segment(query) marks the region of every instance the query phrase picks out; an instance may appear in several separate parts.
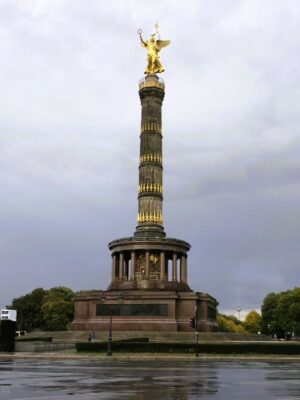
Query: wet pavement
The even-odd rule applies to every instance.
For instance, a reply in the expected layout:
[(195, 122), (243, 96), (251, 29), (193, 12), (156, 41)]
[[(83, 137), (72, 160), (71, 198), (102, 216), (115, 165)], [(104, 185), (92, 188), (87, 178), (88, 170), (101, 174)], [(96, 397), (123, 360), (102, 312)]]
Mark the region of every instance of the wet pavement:
[(300, 361), (292, 362), (206, 361), (132, 361), (74, 360), (51, 361), (47, 360), (15, 360), (0, 360), (0, 400), (20, 399), (24, 400), (45, 399), (53, 400), (58, 399), (88, 400), (105, 399), (132, 399), (137, 400), (180, 399), (218, 399), (222, 400), (249, 399), (267, 400), (272, 399), (300, 399)]

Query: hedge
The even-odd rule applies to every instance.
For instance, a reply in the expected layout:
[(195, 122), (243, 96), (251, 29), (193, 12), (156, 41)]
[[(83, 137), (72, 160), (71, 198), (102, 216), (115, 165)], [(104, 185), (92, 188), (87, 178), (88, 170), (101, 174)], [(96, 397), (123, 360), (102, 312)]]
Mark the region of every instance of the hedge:
[(15, 341), (20, 342), (52, 342), (52, 337), (19, 337), (15, 339), (17, 340)]
[[(272, 342), (264, 343), (260, 342), (226, 343), (202, 343), (198, 344), (198, 353), (234, 354), (245, 354), (250, 353), (257, 354), (300, 355), (300, 342)], [(112, 351), (130, 353), (172, 353), (191, 354), (196, 353), (196, 344), (188, 343), (138, 342), (118, 341), (116, 342), (112, 342)], [(108, 345), (107, 342), (80, 342), (75, 344), (78, 352), (93, 352), (106, 353)]]
[(0, 352), (14, 352), (15, 348), (15, 344), (13, 343), (0, 343)]
[(137, 343), (138, 342), (149, 342), (149, 337), (141, 337), (137, 338), (132, 338), (124, 339), (114, 340), (114, 343), (119, 342), (124, 343), (133, 342)]

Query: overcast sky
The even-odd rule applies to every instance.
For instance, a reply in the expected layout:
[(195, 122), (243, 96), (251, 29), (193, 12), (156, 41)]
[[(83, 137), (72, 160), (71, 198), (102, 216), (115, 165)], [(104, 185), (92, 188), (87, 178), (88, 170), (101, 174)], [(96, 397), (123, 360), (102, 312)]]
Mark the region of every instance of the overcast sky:
[(218, 299), (222, 311), (236, 310), (239, 304), (243, 310), (258, 309), (266, 293), (299, 287), (300, 228), (300, 2), (296, 0), (190, 0), (178, 1), (114, 0), (0, 0), (0, 308), (37, 287), (49, 288), (61, 284), (74, 290), (105, 289), (109, 285), (111, 265), (108, 241), (133, 234), (136, 226), (140, 108), (137, 83), (143, 76), (146, 54), (139, 44), (137, 29), (141, 28), (145, 37), (152, 33), (155, 22), (160, 22), (161, 39), (170, 39), (172, 44), (161, 52), (161, 60), (165, 67), (166, 94), (163, 109), (164, 159), (164, 218), (167, 235), (185, 240), (192, 244), (189, 259), (189, 282), (192, 289), (209, 293)]

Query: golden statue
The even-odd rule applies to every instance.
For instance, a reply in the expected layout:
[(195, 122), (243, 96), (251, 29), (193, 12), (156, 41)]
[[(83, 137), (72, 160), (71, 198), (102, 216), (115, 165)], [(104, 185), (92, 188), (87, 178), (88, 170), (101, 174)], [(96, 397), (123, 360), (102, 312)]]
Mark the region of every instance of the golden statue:
[(168, 46), (171, 41), (169, 40), (160, 40), (159, 32), (158, 28), (158, 24), (156, 24), (155, 27), (156, 28), (155, 33), (151, 34), (150, 38), (146, 41), (144, 41), (141, 35), (143, 30), (139, 29), (138, 32), (141, 42), (141, 46), (147, 49), (147, 66), (144, 73), (148, 75), (153, 74), (160, 73), (164, 72), (164, 68), (160, 62), (159, 57), (159, 51), (164, 47)]

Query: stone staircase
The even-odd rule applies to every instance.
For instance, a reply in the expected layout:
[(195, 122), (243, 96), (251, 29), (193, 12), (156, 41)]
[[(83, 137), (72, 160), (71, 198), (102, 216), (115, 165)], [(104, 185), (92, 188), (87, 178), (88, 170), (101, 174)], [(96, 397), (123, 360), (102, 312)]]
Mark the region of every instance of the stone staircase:
[[(195, 332), (149, 332), (117, 331), (112, 333), (113, 340), (118, 340), (134, 338), (148, 338), (152, 342), (195, 342)], [(198, 333), (198, 342), (233, 341), (266, 341), (273, 340), (269, 337), (264, 335), (248, 334), (225, 333), (221, 332), (215, 333), (209, 333), (202, 332)], [(52, 337), (52, 342), (61, 343), (73, 343), (88, 340), (88, 332), (84, 331), (59, 331), (55, 332), (32, 332), (26, 335), (26, 340), (30, 339)], [(96, 331), (96, 341), (107, 341), (108, 337), (108, 331)]]

